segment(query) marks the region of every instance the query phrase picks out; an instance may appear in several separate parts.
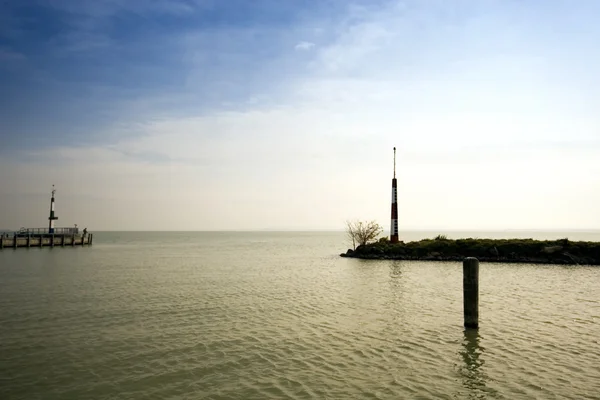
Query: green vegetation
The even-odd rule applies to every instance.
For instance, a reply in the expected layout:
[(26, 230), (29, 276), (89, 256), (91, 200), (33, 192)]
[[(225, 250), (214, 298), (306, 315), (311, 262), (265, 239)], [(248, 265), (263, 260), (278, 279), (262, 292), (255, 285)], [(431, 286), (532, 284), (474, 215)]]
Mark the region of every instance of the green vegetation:
[(435, 261), (461, 261), (466, 257), (476, 257), (481, 261), (495, 262), (563, 264), (600, 265), (600, 242), (574, 242), (567, 239), (544, 241), (529, 239), (476, 239), (472, 238), (452, 240), (443, 235), (439, 235), (433, 239), (426, 239), (419, 241), (393, 244), (385, 237), (374, 243), (359, 246), (354, 250), (350, 250), (340, 256), (368, 259), (430, 260)]

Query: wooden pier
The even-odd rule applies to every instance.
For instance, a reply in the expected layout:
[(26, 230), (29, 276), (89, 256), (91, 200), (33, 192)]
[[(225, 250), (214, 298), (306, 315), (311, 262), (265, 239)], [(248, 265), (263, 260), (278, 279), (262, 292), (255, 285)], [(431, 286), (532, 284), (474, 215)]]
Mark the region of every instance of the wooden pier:
[(31, 234), (25, 235), (19, 234), (15, 234), (11, 236), (4, 235), (0, 239), (0, 249), (17, 248), (46, 247), (52, 247), (79, 246), (92, 245), (93, 239), (93, 234)]
[(59, 219), (55, 214), (55, 192), (54, 185), (52, 185), (48, 228), (22, 228), (18, 231), (7, 233), (0, 233), (0, 250), (7, 248), (11, 248), (15, 249), (19, 248), (44, 247), (54, 247), (58, 246), (63, 247), (68, 246), (72, 247), (79, 246), (92, 245), (93, 239), (93, 235), (87, 232), (87, 227), (81, 233), (77, 227), (71, 228), (66, 227), (62, 228), (55, 227), (54, 222)]

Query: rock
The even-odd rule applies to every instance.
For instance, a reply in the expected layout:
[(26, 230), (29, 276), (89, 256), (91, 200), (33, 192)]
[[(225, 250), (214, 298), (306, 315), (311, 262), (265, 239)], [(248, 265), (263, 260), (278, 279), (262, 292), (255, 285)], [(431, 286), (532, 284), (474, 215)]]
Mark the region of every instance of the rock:
[(556, 252), (560, 251), (564, 248), (561, 246), (558, 245), (554, 246), (547, 246), (542, 249), (541, 252), (547, 254), (552, 254)]
[(463, 239), (455, 241), (446, 240), (442, 251), (432, 239), (406, 244), (374, 244), (357, 246), (356, 250), (349, 249), (339, 256), (346, 257), (372, 259), (450, 261), (461, 262), (465, 257), (478, 256), (480, 261), (489, 262), (563, 264), (600, 265), (600, 243), (594, 242), (583, 242), (549, 241), (536, 241), (528, 239), (504, 239), (500, 240), (482, 239)]
[(577, 265), (581, 264), (579, 258), (573, 255), (568, 253), (569, 252), (563, 252), (565, 253), (561, 253), (565, 256), (575, 264)]

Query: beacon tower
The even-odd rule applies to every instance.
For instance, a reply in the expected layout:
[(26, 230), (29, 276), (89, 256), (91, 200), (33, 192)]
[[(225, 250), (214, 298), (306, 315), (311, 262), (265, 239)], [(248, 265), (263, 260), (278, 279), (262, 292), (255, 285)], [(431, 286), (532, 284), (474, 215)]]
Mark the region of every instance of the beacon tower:
[(397, 195), (397, 190), (396, 167), (396, 149), (394, 146), (394, 164), (392, 184), (391, 219), (390, 240), (392, 243), (396, 243), (399, 241), (398, 230), (398, 218)]
[(55, 193), (54, 184), (52, 187), (52, 192), (50, 208), (49, 225), (49, 233), (52, 234), (54, 233), (54, 221), (58, 219), (59, 218), (55, 216), (55, 200), (54, 195), (55, 197)]

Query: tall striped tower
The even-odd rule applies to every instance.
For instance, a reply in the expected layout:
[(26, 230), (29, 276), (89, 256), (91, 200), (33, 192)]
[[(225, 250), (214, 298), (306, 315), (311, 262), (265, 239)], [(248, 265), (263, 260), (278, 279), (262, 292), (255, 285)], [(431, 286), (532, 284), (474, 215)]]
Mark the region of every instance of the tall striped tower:
[(391, 217), (390, 242), (395, 243), (399, 242), (398, 229), (398, 218), (397, 195), (397, 191), (396, 168), (396, 149), (394, 146), (394, 164), (392, 186), (392, 194)]
[(55, 216), (55, 200), (54, 195), (55, 197), (55, 193), (54, 184), (52, 187), (52, 192), (50, 209), (49, 224), (49, 233), (54, 233), (54, 221), (58, 219), (59, 218)]

